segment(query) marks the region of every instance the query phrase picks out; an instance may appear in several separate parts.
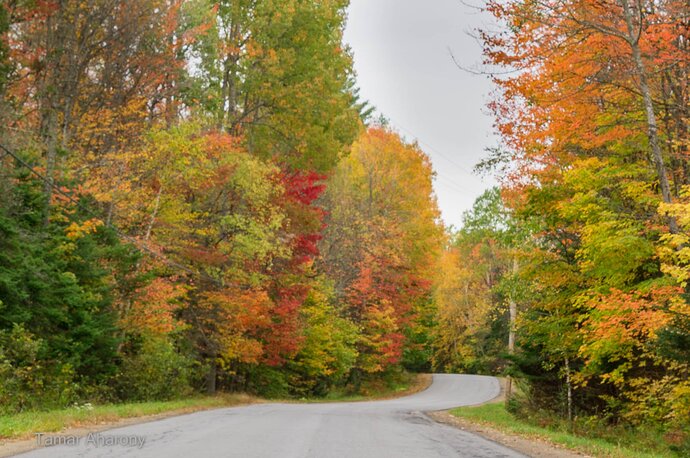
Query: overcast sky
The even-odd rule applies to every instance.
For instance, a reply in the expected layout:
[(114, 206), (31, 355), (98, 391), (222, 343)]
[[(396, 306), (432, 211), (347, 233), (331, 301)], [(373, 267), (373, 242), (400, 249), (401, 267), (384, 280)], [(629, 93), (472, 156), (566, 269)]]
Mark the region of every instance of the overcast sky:
[(362, 97), (366, 99), (390, 120), (392, 126), (410, 141), (416, 139), (431, 158), (436, 174), (435, 188), (444, 221), (459, 227), (462, 212), (470, 208), (475, 198), (494, 183), (472, 174), (472, 168), (485, 155), (484, 148), (497, 144), (492, 135), (492, 120), (485, 107), (492, 85), (486, 77), (473, 75), (458, 68), (453, 61), (449, 49), (463, 67), (478, 67), (481, 62), (481, 46), (467, 33), (489, 22), (487, 18), (459, 0), (351, 0), (345, 38), (354, 52), (355, 67)]

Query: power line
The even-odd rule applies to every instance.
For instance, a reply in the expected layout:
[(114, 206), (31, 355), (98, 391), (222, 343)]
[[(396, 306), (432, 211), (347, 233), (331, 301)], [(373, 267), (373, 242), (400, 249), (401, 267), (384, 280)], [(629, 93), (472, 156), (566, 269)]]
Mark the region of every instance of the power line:
[[(453, 165), (469, 175), (474, 176), (474, 173), (470, 171), (466, 168), (453, 160), (423, 140), (408, 129), (404, 127), (393, 118), (388, 117), (388, 118), (396, 128), (405, 132), (416, 140), (420, 144), (424, 146), (438, 157)], [(437, 183), (445, 185), (447, 189), (452, 189), (457, 192), (474, 194), (477, 191), (465, 187), (459, 184), (455, 179), (443, 174), (439, 171), (435, 169), (436, 177), (440, 179)]]
[(437, 174), (435, 177), (439, 179), (435, 182), (448, 188), (459, 193), (468, 194), (466, 193), (474, 194), (474, 191), (473, 191), (458, 184), (453, 180), (451, 180), (441, 175)]
[(408, 129), (407, 129), (395, 120), (389, 117), (389, 118), (393, 123), (396, 127), (410, 135), (417, 141), (421, 144), (425, 146), (430, 150), (443, 159), (461, 170), (467, 174), (474, 175), (474, 173), (462, 165), (456, 162), (448, 156), (438, 150), (428, 143), (423, 140), (418, 136)]

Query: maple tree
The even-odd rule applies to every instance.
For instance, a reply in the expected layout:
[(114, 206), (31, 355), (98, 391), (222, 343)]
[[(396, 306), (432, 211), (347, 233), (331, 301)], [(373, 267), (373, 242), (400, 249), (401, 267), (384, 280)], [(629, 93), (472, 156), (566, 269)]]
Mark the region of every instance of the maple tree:
[[(416, 145), (406, 144), (399, 136), (383, 127), (372, 127), (358, 139), (348, 157), (342, 160), (329, 182), (323, 202), (329, 210), (324, 238), (320, 246), (323, 253), (318, 266), (335, 280), (336, 295), (344, 300), (344, 313), (362, 326), (363, 339), (360, 343), (358, 369), (368, 374), (383, 371), (406, 358), (407, 364), (416, 358), (415, 347), (422, 350), (429, 345), (424, 310), (430, 307), (431, 272), (436, 265), (444, 238), (442, 228), (438, 223), (438, 209), (432, 194), (432, 173), (428, 158)], [(426, 356), (422, 364), (430, 364)], [(420, 342), (413, 343), (412, 337)]]
[[(677, 437), (674, 447), (687, 448), (687, 424), (679, 419), (687, 413), (687, 352), (682, 349), (687, 335), (687, 263), (684, 255), (687, 226), (687, 161), (688, 45), (687, 2), (557, 0), (538, 2), (508, 1), (489, 2), (486, 9), (503, 25), (499, 31), (482, 31), (485, 61), (497, 89), (490, 104), (502, 143), (478, 167), (485, 171), (496, 171), (501, 183), (500, 199), (521, 236), (502, 241), (516, 264), (505, 263), (492, 287), (472, 282), (466, 296), (487, 299), (515, 296), (518, 311), (514, 338), (515, 352), (508, 359), (508, 373), (525, 381), (523, 392), (527, 395), (515, 409), (554, 411), (572, 424), (585, 416), (596, 416), (640, 427), (658, 427)], [(465, 348), (449, 353), (448, 342), (438, 352), (440, 363), (468, 364), (476, 356)], [(442, 308), (441, 339), (458, 332), (458, 311)], [(480, 278), (486, 265), (472, 261), (463, 274), (460, 267), (447, 266), (463, 278)], [(481, 244), (495, 243), (497, 234), (476, 232)], [(460, 241), (477, 228), (470, 223), (459, 232)], [(479, 339), (483, 328), (466, 330), (469, 338)], [(441, 294), (459, 293), (443, 282)], [(505, 319), (489, 315), (490, 327)], [(509, 334), (502, 344), (510, 345)]]

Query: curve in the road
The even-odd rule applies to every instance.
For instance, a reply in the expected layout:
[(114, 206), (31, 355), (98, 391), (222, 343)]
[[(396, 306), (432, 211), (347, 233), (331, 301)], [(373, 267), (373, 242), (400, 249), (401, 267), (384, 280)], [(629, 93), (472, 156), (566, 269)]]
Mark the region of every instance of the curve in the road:
[[(483, 403), (497, 397), (500, 391), (498, 380), (492, 377), (469, 375), (435, 374), (430, 388), (412, 396), (382, 401), (302, 404), (296, 403), (271, 403), (205, 411), (106, 431), (97, 436), (101, 443), (83, 437), (76, 446), (63, 445), (37, 449), (21, 456), (25, 458), (58, 457), (140, 457), (144, 458), (173, 457), (312, 458), (368, 458), (391, 457), (399, 458), (454, 457), (519, 457), (523, 455), (480, 437), (461, 430), (437, 423), (427, 417), (423, 412)], [(133, 445), (106, 445), (107, 441), (126, 441), (130, 438)], [(143, 447), (137, 444), (136, 438), (144, 439)]]

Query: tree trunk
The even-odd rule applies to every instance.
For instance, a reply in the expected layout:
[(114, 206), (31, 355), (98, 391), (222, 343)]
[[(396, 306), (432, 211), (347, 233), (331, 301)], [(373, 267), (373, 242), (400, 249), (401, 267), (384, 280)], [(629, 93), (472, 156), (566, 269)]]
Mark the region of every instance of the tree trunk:
[[(653, 159), (659, 179), (662, 197), (664, 203), (672, 203), (672, 198), (671, 191), (666, 169), (664, 162), (659, 140), (657, 119), (655, 113), (646, 70), (639, 45), (639, 36), (640, 32), (636, 30), (633, 21), (633, 13), (630, 7), (628, 0), (620, 0), (627, 28), (628, 36), (628, 44), (630, 45), (636, 72), (639, 79), (640, 91), (642, 95), (647, 122), (648, 139), (652, 150)], [(668, 221), (670, 232), (675, 234), (678, 230), (675, 218), (669, 217)], [(643, 24), (639, 24), (640, 29)]]
[(223, 78), (221, 86), (221, 94), (222, 106), (219, 115), (218, 129), (227, 131), (234, 135), (238, 134), (237, 118), (238, 94), (238, 68), (242, 44), (241, 43), (241, 29), (236, 18), (232, 18), (233, 24), (231, 25), (228, 40), (228, 44), (231, 49), (224, 59), (223, 64)]
[(212, 395), (216, 393), (217, 370), (217, 366), (214, 358), (212, 358), (207, 375), (206, 382), (206, 390), (207, 394)]
[(49, 106), (45, 110), (42, 125), (42, 139), (45, 149), (45, 161), (46, 165), (44, 187), (45, 200), (44, 219), (44, 225), (47, 225), (49, 221), (52, 196), (54, 184), (54, 180), (57, 158), (57, 140), (56, 136), (57, 124), (56, 110), (50, 107), (51, 102), (47, 102)]
[[(517, 304), (515, 298), (515, 291), (513, 291), (509, 298), (509, 317), (510, 315), (509, 323), (508, 346), (508, 353), (512, 356), (515, 352), (515, 334), (517, 314)], [(509, 402), (512, 395), (512, 377), (508, 375), (506, 383), (506, 393), (505, 391), (506, 402)], [(519, 266), (517, 257), (513, 257), (513, 265), (512, 269), (513, 277), (516, 277), (518, 272)]]
[(569, 359), (566, 355), (565, 360), (566, 379), (567, 395), (567, 417), (570, 431), (572, 432), (573, 428), (573, 413), (572, 390), (571, 373)]
[(44, 212), (44, 225), (48, 225), (54, 182), (54, 177), (57, 158), (57, 131), (58, 127), (56, 99), (58, 97), (56, 75), (59, 62), (59, 45), (54, 28), (59, 19), (54, 17), (60, 14), (59, 10), (55, 15), (51, 14), (46, 18), (44, 47), (45, 45), (46, 59), (44, 73), (41, 79), (39, 98), (40, 110), (40, 136), (44, 147), (45, 169), (44, 193), (45, 197)]
[(160, 183), (159, 187), (154, 204), (154, 208), (153, 208), (145, 234), (144, 241), (148, 241), (150, 238), (157, 214), (159, 210), (161, 197), (163, 189), (163, 185)]

